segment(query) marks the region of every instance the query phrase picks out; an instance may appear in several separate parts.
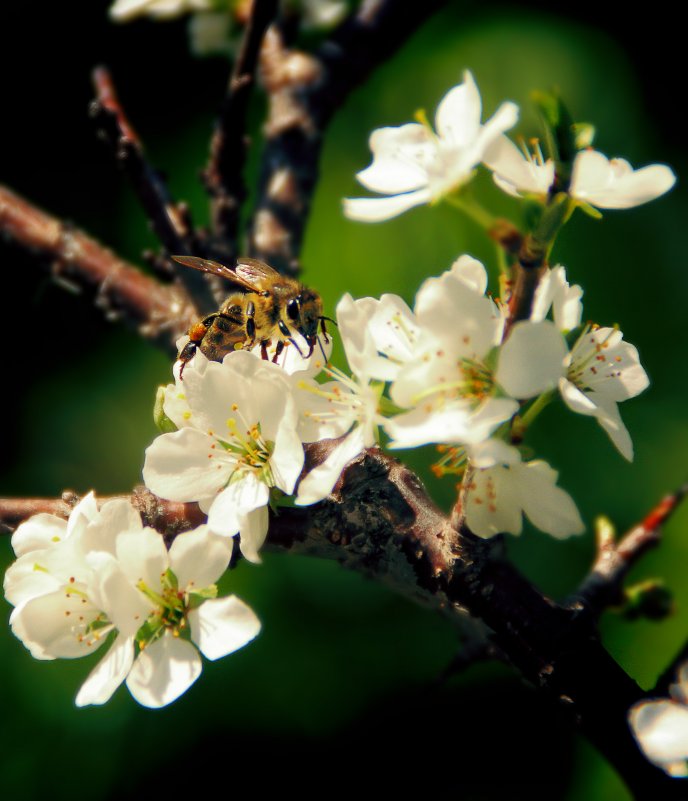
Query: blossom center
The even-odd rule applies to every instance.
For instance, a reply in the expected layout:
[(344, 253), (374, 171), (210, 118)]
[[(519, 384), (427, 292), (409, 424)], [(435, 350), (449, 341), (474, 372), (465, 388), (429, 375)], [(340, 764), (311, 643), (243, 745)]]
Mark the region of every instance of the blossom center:
[(612, 330), (603, 340), (598, 340), (594, 335), (594, 329), (588, 325), (574, 347), (571, 354), (571, 363), (567, 371), (567, 379), (582, 391), (591, 390), (594, 383), (600, 378), (613, 378), (621, 375), (617, 364), (622, 358), (618, 356), (611, 358), (607, 352), (610, 346), (609, 340), (616, 331)]
[(249, 472), (257, 473), (259, 478), (270, 486), (275, 485), (270, 464), (270, 460), (275, 448), (275, 443), (271, 440), (266, 439), (263, 435), (260, 422), (249, 424), (237, 405), (232, 403), (230, 416), (226, 419), (226, 433), (221, 437), (217, 438), (220, 445), (235, 457), (234, 466), (230, 481), (237, 479)]
[(482, 363), (473, 359), (462, 357), (457, 360), (456, 366), (459, 376), (453, 380), (446, 380), (441, 376), (438, 382), (414, 396), (413, 401), (417, 404), (431, 396), (435, 396), (440, 405), (452, 400), (466, 400), (476, 405), (493, 393), (495, 383), (492, 371)]

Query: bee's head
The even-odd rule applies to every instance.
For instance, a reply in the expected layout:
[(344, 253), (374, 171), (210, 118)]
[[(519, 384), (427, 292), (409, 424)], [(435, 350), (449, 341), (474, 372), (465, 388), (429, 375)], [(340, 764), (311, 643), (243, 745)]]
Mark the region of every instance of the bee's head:
[(311, 355), (317, 341), (318, 328), (322, 315), (322, 302), (320, 296), (312, 290), (303, 287), (300, 293), (287, 301), (285, 309), (286, 319), (289, 326), (294, 328), (304, 337), (310, 348), (308, 355)]

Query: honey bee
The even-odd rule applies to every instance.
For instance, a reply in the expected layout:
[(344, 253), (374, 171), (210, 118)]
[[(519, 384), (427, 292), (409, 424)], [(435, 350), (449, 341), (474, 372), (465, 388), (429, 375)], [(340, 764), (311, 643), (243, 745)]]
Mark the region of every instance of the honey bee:
[[(326, 318), (322, 314), (322, 301), (318, 294), (291, 277), (284, 276), (262, 261), (240, 257), (234, 269), (207, 259), (185, 256), (172, 256), (174, 260), (186, 266), (225, 278), (239, 290), (229, 295), (218, 310), (191, 326), (188, 332), (189, 340), (177, 357), (182, 362), (180, 377), (186, 364), (192, 359), (198, 348), (211, 361), (221, 361), (227, 353), (240, 349), (249, 349), (260, 343), (262, 359), (268, 360), (268, 348), (276, 338), (273, 362), (277, 361), (285, 346), (285, 342), (290, 342), (304, 359), (311, 356), (317, 342), (322, 349), (318, 335), (318, 328), (327, 344)], [(294, 337), (293, 329), (302, 336), (309, 348), (305, 356)]]

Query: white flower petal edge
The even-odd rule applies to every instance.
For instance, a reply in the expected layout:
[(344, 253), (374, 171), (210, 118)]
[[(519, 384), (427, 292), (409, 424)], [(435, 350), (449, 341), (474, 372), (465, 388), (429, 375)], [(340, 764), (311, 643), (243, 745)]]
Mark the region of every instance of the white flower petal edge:
[(75, 702), (78, 707), (89, 705), (101, 705), (107, 702), (126, 678), (134, 662), (134, 638), (119, 635), (105, 656), (92, 671), (79, 690)]
[(427, 125), (416, 123), (378, 129), (371, 134), (369, 143), (373, 156), (372, 165), (357, 174), (358, 180), (368, 189), (389, 197), (344, 199), (344, 213), (348, 218), (365, 222), (376, 222), (393, 218), (413, 207), (436, 200), (458, 188), (472, 178), (474, 169), (479, 165), (494, 141), (517, 122), (518, 106), (509, 102), (502, 104), (492, 118), (481, 126), (480, 120), (482, 108), (480, 95), (471, 72), (465, 71), (463, 82), (450, 90), (439, 104), (435, 117), (436, 133)]
[(584, 525), (573, 500), (565, 491), (556, 485), (558, 473), (542, 460), (523, 462), (517, 449), (493, 439), (468, 450), (474, 465), (474, 471), (466, 494), (465, 507), (466, 521), (471, 531), (482, 537), (490, 537), (499, 533), (520, 534), (522, 529), (522, 513), (526, 515), (537, 528), (559, 539), (584, 532)]
[(336, 446), (323, 462), (309, 472), (299, 484), (297, 497), (295, 503), (300, 506), (313, 504), (322, 500), (329, 495), (347, 463), (360, 454), (364, 448), (374, 444), (366, 441), (364, 428), (358, 425)]
[(652, 201), (669, 191), (673, 186), (676, 179), (672, 170), (666, 165), (655, 164), (634, 170), (628, 162), (622, 159), (609, 159), (601, 153), (593, 150), (586, 150), (578, 153), (574, 161), (569, 193), (575, 199), (603, 209), (628, 209)]

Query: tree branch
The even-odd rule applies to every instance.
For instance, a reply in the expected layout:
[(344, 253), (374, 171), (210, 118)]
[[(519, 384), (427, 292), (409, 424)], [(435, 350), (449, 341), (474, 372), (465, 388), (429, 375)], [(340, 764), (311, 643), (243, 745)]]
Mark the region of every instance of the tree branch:
[(660, 544), (663, 527), (688, 492), (688, 483), (660, 501), (640, 523), (633, 527), (618, 541), (603, 526), (597, 530), (597, 553), (591, 571), (575, 592), (569, 602), (569, 606), (580, 611), (584, 610), (597, 618), (610, 606), (619, 605), (623, 602), (623, 583), (629, 571), (647, 551)]
[(401, 0), (364, 0), (359, 10), (344, 21), (313, 56), (288, 48), (279, 31), (274, 28), (269, 31), (261, 56), (262, 73), (269, 100), (269, 110), (265, 131), (267, 140), (263, 152), (258, 198), (249, 236), (251, 254), (267, 261), (280, 271), (294, 275), (299, 271), (298, 257), (318, 175), (320, 154), (324, 132), (335, 111), (341, 107), (350, 93), (369, 76), (377, 66), (388, 59), (423, 22), (443, 4), (444, 0), (428, 0), (422, 3), (406, 3)]
[[(676, 783), (642, 757), (625, 721), (628, 708), (644, 696), (637, 684), (616, 664), (587, 625), (581, 625), (578, 615), (546, 598), (503, 558), (498, 544), (477, 538), (466, 530), (457, 531), (427, 496), (416, 476), (399, 462), (371, 448), (347, 466), (330, 499), (309, 508), (282, 509), (271, 521), (267, 544), (274, 549), (335, 560), (342, 565), (367, 574), (420, 603), (461, 619), (467, 612), (483, 621), (494, 633), (494, 644), (528, 680), (553, 700), (568, 709), (576, 723), (619, 772), (639, 799), (680, 799), (683, 793)], [(143, 514), (144, 522), (171, 536), (204, 520), (195, 504), (171, 504), (140, 488), (129, 498)], [(22, 512), (65, 510), (64, 501), (0, 501), (0, 521), (17, 524)], [(332, 443), (310, 445), (307, 458), (310, 464), (319, 462)]]
[(0, 186), (0, 230), (11, 240), (49, 262), (54, 277), (90, 291), (95, 295), (97, 305), (104, 310), (109, 319), (123, 319), (143, 337), (152, 340), (172, 354), (176, 355), (175, 341), (198, 317), (177, 288), (164, 286), (122, 259), (80, 230), (43, 212), (6, 188)]
[(211, 197), (211, 208), (215, 237), (212, 244), (216, 250), (225, 251), (224, 257), (229, 264), (236, 259), (239, 213), (247, 194), (243, 174), (249, 143), (246, 133), (246, 117), (253, 87), (260, 48), (266, 31), (277, 13), (277, 0), (253, 0), (250, 16), (244, 34), (241, 47), (235, 62), (228, 88), (211, 141), (209, 162), (204, 174), (205, 186)]
[[(167, 255), (195, 255), (199, 250), (199, 243), (190, 221), (187, 207), (174, 202), (161, 175), (146, 160), (142, 143), (130, 124), (118, 99), (110, 73), (104, 66), (94, 69), (93, 80), (97, 95), (91, 106), (91, 114), (101, 136), (113, 149), (118, 163), (127, 175), (156, 235), (162, 244)], [(168, 259), (179, 282), (198, 311), (197, 317), (214, 310), (217, 306), (211, 288), (202, 273), (184, 268)]]

